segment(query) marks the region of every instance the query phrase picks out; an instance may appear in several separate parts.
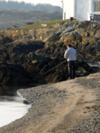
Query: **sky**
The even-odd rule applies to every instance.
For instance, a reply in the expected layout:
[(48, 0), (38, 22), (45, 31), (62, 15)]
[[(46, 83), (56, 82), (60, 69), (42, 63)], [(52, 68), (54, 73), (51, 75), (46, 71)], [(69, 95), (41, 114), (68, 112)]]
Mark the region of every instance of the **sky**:
[[(23, 1), (27, 3), (37, 4), (40, 3), (45, 3), (54, 5), (61, 6), (61, 1), (63, 0), (10, 0), (11, 1), (15, 1), (22, 2)], [(9, 0), (5, 0), (8, 1), (9, 1)]]

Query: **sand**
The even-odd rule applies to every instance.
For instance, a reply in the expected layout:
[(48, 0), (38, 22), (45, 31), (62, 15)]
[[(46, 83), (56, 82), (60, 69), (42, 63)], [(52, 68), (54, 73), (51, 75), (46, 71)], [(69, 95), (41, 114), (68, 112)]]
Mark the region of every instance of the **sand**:
[(26, 89), (26, 90), (22, 89), (18, 91), (21, 93), (31, 104), (32, 102), (32, 107), (26, 115), (22, 118), (0, 129), (0, 133), (99, 133), (100, 129), (100, 73), (96, 73), (82, 78), (78, 78), (74, 80), (72, 80), (61, 82), (54, 84), (49, 84)]

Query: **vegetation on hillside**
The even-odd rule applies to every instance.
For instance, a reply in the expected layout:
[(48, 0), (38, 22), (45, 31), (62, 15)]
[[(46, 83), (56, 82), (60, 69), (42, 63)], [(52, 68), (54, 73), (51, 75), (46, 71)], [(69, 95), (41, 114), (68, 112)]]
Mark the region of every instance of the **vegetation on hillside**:
[(40, 21), (48, 20), (61, 19), (62, 17), (62, 8), (60, 7), (47, 4), (39, 4), (37, 5), (27, 4), (23, 2), (19, 3), (21, 2), (10, 1), (8, 2), (4, 1), (0, 1), (0, 28), (1, 28), (18, 27), (23, 25), (27, 23), (30, 23)]

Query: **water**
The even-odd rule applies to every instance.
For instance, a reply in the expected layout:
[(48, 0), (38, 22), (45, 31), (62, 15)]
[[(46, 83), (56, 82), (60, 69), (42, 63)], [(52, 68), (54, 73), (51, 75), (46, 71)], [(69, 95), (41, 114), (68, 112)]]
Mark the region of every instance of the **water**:
[(31, 106), (29, 105), (27, 105), (21, 102), (15, 101), (0, 101), (0, 127), (2, 127), (9, 124), (10, 123), (14, 121), (23, 117), (28, 111)]

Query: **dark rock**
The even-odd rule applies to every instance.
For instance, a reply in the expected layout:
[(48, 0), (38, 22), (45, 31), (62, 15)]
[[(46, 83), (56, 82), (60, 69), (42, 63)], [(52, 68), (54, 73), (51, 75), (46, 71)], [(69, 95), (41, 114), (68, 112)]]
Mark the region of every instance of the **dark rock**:
[(4, 48), (0, 48), (0, 63), (5, 63), (9, 60), (9, 56), (6, 49)]
[(18, 45), (13, 48), (13, 52), (17, 54), (24, 53), (35, 52), (36, 50), (44, 48), (44, 43), (40, 41), (29, 41), (25, 42), (19, 42), (19, 44), (16, 44)]
[(60, 37), (61, 32), (56, 32), (52, 34), (48, 37), (47, 42), (52, 42), (57, 41), (61, 38)]
[[(24, 87), (30, 85), (32, 82), (32, 80), (28, 73), (25, 71), (23, 67), (19, 65), (9, 64), (0, 64), (0, 85), (3, 86), (9, 86), (7, 87), (9, 88), (5, 87), (3, 91), (5, 92), (3, 93), (6, 93), (12, 91), (14, 89), (18, 89), (20, 87)], [(2, 87), (1, 88), (3, 89)]]
[(3, 36), (0, 36), (0, 43), (4, 44), (8, 43), (13, 42), (13, 39), (10, 37), (5, 35), (1, 35)]
[(29, 104), (31, 103), (26, 100), (24, 100), (23, 103), (28, 105)]
[(100, 41), (99, 39), (96, 43), (95, 47), (97, 52), (100, 52)]

